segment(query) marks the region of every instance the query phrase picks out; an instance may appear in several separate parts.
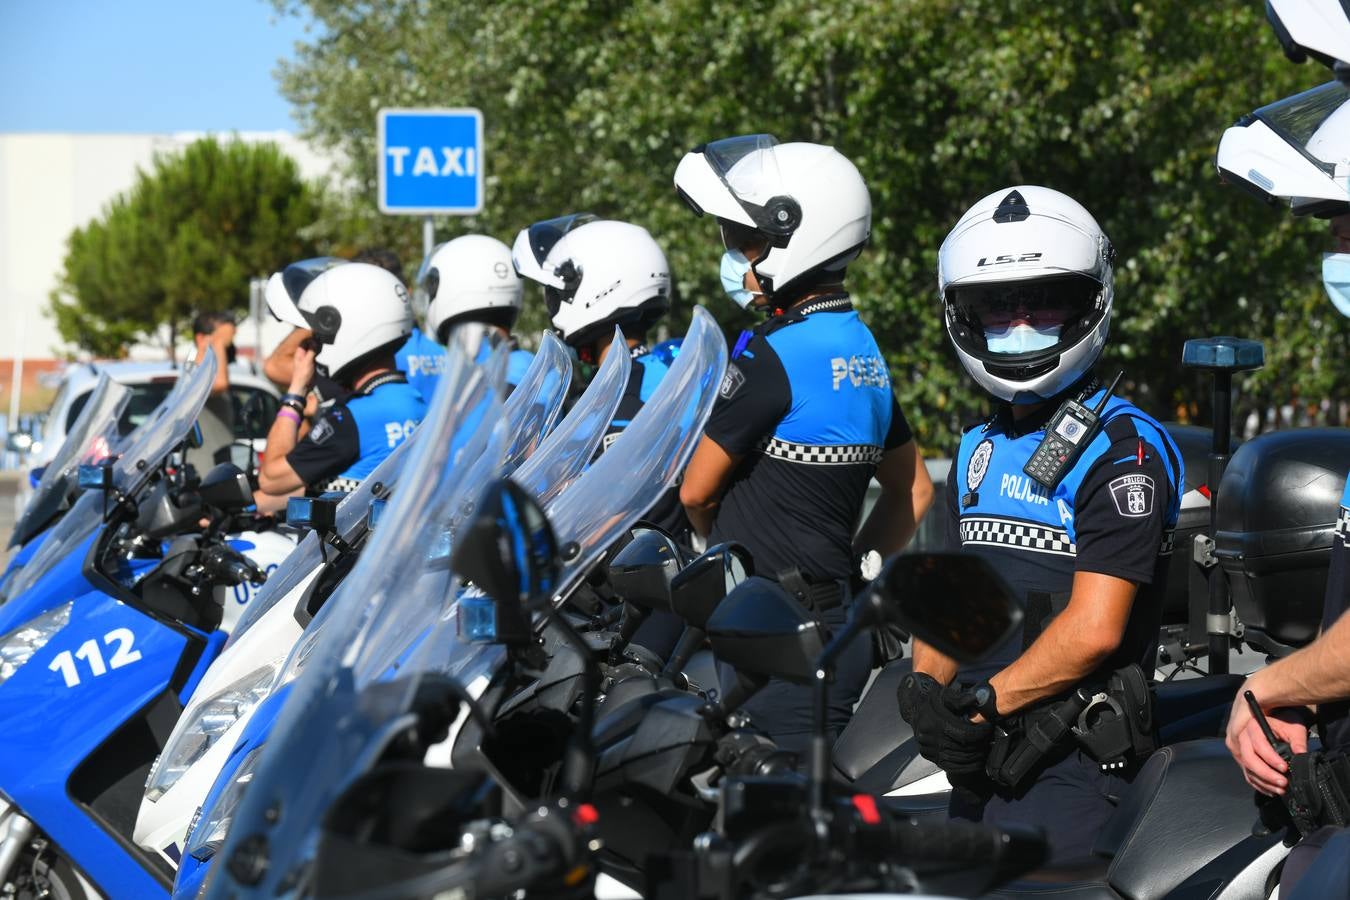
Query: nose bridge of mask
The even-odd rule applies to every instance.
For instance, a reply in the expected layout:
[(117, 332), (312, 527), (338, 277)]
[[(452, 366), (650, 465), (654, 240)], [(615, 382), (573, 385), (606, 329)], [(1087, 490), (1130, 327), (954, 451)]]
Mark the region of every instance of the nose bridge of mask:
[(1324, 255), (1322, 268), (1324, 288), (1329, 298), (1335, 307), (1343, 316), (1350, 317), (1350, 253), (1332, 253)]

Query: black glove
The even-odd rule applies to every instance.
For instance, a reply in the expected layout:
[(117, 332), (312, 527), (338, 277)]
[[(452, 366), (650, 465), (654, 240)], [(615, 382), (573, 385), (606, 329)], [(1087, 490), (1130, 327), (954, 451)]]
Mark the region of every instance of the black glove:
[(984, 774), (994, 734), (994, 724), (988, 721), (974, 722), (968, 717), (975, 709), (969, 689), (963, 686), (951, 685), (939, 692), (932, 692), (926, 695), (927, 702), (915, 708), (913, 726), (920, 753), (951, 776), (963, 776)]
[(915, 710), (928, 703), (928, 694), (939, 694), (942, 690), (940, 683), (927, 674), (912, 672), (904, 676), (897, 688), (897, 700), (900, 714), (903, 720), (913, 726)]

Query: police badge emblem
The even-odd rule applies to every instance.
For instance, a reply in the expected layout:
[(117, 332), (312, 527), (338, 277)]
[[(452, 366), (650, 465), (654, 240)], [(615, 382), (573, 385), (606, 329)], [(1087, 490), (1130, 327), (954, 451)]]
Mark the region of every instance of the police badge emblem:
[(1107, 484), (1118, 512), (1121, 516), (1139, 518), (1147, 516), (1152, 512), (1156, 485), (1150, 476), (1142, 474), (1132, 474), (1115, 478)]
[(968, 464), (966, 474), (967, 482), (966, 486), (968, 491), (977, 491), (987, 473), (993, 450), (993, 441), (987, 438), (979, 443), (973, 452)]

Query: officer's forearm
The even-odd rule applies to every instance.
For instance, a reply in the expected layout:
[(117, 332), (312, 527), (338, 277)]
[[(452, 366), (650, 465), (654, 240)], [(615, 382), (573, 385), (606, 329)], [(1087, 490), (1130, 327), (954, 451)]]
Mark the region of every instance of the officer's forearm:
[(717, 503), (710, 503), (706, 505), (685, 505), (684, 509), (694, 531), (700, 537), (705, 538), (710, 534), (716, 514)]
[(1075, 574), (1073, 590), (1067, 607), (1053, 620), (1020, 657), (990, 680), (996, 694), (999, 714), (1007, 715), (1040, 700), (1065, 693), (1090, 674), (1119, 646), (1137, 588), (1134, 583), (1107, 575), (1081, 571)]
[(1264, 709), (1312, 705), (1350, 697), (1350, 616), (1342, 615), (1336, 622), (1311, 644), (1257, 672), (1248, 678), (1245, 687), (1253, 692)]
[(917, 639), (913, 641), (912, 653), (913, 657), (912, 667), (914, 672), (927, 674), (943, 685), (949, 684), (955, 676), (958, 667), (955, 661)]

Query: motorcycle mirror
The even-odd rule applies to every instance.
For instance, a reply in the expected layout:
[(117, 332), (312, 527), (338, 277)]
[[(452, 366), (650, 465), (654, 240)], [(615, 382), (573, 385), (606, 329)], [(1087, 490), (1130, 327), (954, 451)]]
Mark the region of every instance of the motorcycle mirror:
[(102, 463), (81, 465), (78, 467), (77, 480), (80, 488), (86, 490), (109, 490), (112, 486), (112, 462), (100, 462)]
[(336, 510), (343, 494), (329, 493), (314, 497), (291, 497), (287, 503), (287, 523), (297, 526), (310, 528), (323, 536), (334, 533), (336, 522)]
[(210, 470), (202, 480), (198, 490), (203, 505), (227, 512), (242, 511), (254, 505), (253, 493), (247, 474), (239, 467), (231, 463), (221, 463)]
[(671, 611), (672, 580), (680, 571), (680, 553), (672, 538), (657, 529), (643, 528), (634, 530), (633, 539), (618, 552), (608, 565), (608, 579), (611, 587), (620, 598), (645, 610)]
[(816, 660), (822, 652), (825, 642), (821, 627), (811, 614), (776, 582), (760, 576), (751, 576), (730, 592), (708, 620), (706, 628), (715, 656), (739, 671), (756, 676), (778, 677), (802, 683), (811, 681), (816, 671)]
[(738, 585), (755, 572), (751, 555), (742, 545), (728, 542), (714, 546), (692, 561), (670, 580), (670, 609), (688, 624), (703, 630), (720, 602)]
[(1009, 585), (985, 560), (968, 553), (912, 553), (893, 556), (871, 587), (853, 602), (850, 617), (866, 627), (892, 621), (919, 639), (959, 662), (973, 662), (1008, 638), (1021, 622), (1023, 614)]
[(532, 632), (528, 603), (537, 598), (551, 596), (561, 568), (556, 540), (543, 509), (527, 490), (504, 478), (490, 486), (478, 512), (457, 537), (450, 564), (456, 573), (482, 594), (475, 603), (471, 592), (460, 600), (460, 632), (469, 640), (512, 644), (530, 640)]

